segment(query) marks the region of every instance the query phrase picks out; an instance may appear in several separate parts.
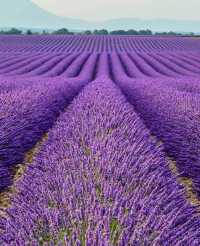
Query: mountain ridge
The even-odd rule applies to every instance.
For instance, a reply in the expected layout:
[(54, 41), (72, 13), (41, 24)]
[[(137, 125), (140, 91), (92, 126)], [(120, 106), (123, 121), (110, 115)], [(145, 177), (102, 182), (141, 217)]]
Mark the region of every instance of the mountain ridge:
[(41, 8), (31, 1), (29, 0), (19, 0), (15, 1), (11, 0), (6, 0), (0, 10), (0, 28), (5, 28), (14, 27), (51, 29), (56, 29), (64, 27), (68, 28), (70, 30), (81, 30), (92, 29), (90, 30), (99, 29), (106, 29), (111, 30), (122, 29), (126, 30), (131, 29), (150, 29), (155, 32), (156, 31), (163, 31), (196, 32), (200, 32), (200, 21), (183, 20), (153, 19), (126, 18), (119, 18), (102, 21), (95, 22), (58, 16), (55, 15)]

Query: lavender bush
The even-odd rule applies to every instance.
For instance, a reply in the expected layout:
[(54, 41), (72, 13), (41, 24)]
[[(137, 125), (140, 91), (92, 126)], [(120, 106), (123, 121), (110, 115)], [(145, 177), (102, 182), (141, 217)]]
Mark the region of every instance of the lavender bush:
[(199, 79), (192, 79), (187, 78), (183, 79), (173, 79), (160, 81), (156, 80), (143, 80), (131, 82), (125, 81), (119, 83), (130, 102), (134, 105), (147, 125), (151, 130), (153, 134), (163, 141), (167, 153), (176, 160), (180, 171), (184, 177), (188, 177), (193, 179), (196, 192), (200, 195), (200, 165), (199, 138), (200, 134), (199, 121), (199, 109), (200, 101), (199, 94), (200, 92)]
[(1, 243), (5, 245), (149, 245), (200, 245), (200, 219), (195, 211), (195, 207), (191, 206), (185, 198), (184, 191), (170, 171), (161, 147), (158, 147), (131, 105), (127, 103), (126, 99), (110, 80), (95, 81), (88, 85), (56, 123), (55, 127), (49, 132), (48, 139), (38, 155), (27, 169), (23, 178), (17, 184), (18, 193), (12, 198), (12, 207), (6, 211), (6, 219), (1, 219), (1, 227), (3, 232), (1, 236)]
[(200, 43), (198, 39), (174, 37), (116, 36), (88, 36), (32, 35), (30, 36), (0, 36), (0, 245), (36, 246), (40, 245), (123, 246), (127, 245), (136, 246), (183, 246), (187, 245), (200, 246), (200, 145), (200, 130), (199, 126), (200, 104)]
[(5, 91), (0, 95), (0, 133), (1, 131), (0, 140), (0, 188), (3, 188), (10, 184), (10, 177), (8, 174), (8, 170), (11, 166), (22, 162), (25, 152), (32, 148), (33, 146), (40, 138), (53, 124), (59, 114), (79, 91), (84, 84), (84, 82), (79, 81), (75, 84), (62, 80), (60, 81), (41, 81), (25, 88)]

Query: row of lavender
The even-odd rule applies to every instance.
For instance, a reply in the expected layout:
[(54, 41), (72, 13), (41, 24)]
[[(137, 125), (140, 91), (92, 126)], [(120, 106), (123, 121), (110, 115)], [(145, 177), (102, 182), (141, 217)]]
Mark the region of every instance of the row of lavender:
[[(4, 189), (12, 183), (13, 166), (26, 161), (25, 156), (48, 131), (48, 139), (43, 145), (39, 153), (28, 165), (26, 172), (14, 186), (16, 194), (12, 194), (9, 208), (1, 207), (0, 232), (0, 244), (5, 245), (135, 245), (200, 245), (200, 219), (198, 212), (200, 190), (199, 159), (199, 112), (200, 107), (199, 96), (200, 89), (199, 82), (200, 59), (198, 53), (190, 52), (169, 52), (133, 53), (129, 52), (77, 53), (76, 49), (69, 55), (44, 53), (38, 54), (25, 54), (3, 53), (0, 62), (0, 109), (0, 188)], [(184, 187), (179, 177), (187, 178), (193, 187)], [(173, 159), (179, 169), (172, 173), (169, 158)], [(83, 92), (67, 107), (84, 86)], [(43, 37), (47, 48), (51, 41)], [(26, 46), (30, 49), (31, 41), (27, 40)], [(98, 41), (107, 40), (110, 38), (102, 37)], [(185, 43), (185, 39), (179, 39), (180, 44)], [(159, 147), (155, 137), (162, 142)], [(33, 42), (37, 46), (36, 38), (32, 37)], [(49, 37), (55, 40), (61, 37)], [(198, 50), (198, 45), (191, 48)], [(151, 130), (146, 130), (145, 125)], [(62, 37), (64, 43), (66, 38)], [(9, 76), (5, 77), (6, 72)]]
[(170, 172), (166, 159), (163, 153), (162, 146), (158, 147), (133, 108), (112, 81), (106, 79), (91, 82), (72, 103), (67, 110), (58, 120), (53, 129), (49, 132), (47, 141), (26, 171), (24, 177), (16, 183), (18, 192), (12, 199), (12, 207), (6, 210), (5, 217), (0, 220), (0, 226), (3, 233), (0, 238), (1, 245), (100, 245), (104, 246), (117, 245), (121, 246), (128, 245), (189, 245), (196, 246), (200, 244), (200, 218), (197, 214), (195, 209), (185, 198), (185, 193), (183, 187), (177, 183), (176, 177)]
[(120, 52), (138, 52), (161, 51), (200, 51), (200, 45), (198, 39), (193, 38), (155, 37), (150, 37), (120, 36), (84, 36), (79, 35), (69, 36), (44, 35), (38, 36), (23, 36), (0, 36), (0, 52), (8, 52), (8, 53), (12, 52), (16, 53), (18, 52), (22, 53), (43, 52), (47, 53), (48, 52), (52, 53), (63, 52), (67, 53), (74, 52), (113, 52), (111, 51)]
[(0, 133), (1, 131), (0, 140), (0, 190), (1, 190), (9, 186), (12, 182), (12, 171), (14, 166), (23, 162), (26, 152), (30, 150), (40, 139), (53, 125), (56, 119), (69, 103), (85, 84), (89, 82), (89, 80), (62, 80), (58, 81), (50, 80), (26, 80), (8, 79), (6, 80), (2, 78), (0, 88)]
[[(0, 57), (0, 74), (5, 76), (38, 77), (50, 77), (77, 78), (81, 78), (84, 71), (92, 70), (92, 76), (96, 76), (96, 74), (101, 68), (102, 63), (108, 64), (109, 68), (108, 68), (110, 76), (118, 77), (119, 75), (125, 78), (169, 77), (196, 76), (197, 78), (200, 74), (200, 54), (192, 52), (173, 53), (168, 52), (160, 53), (125, 53), (127, 52), (119, 53), (114, 52), (110, 53), (90, 53), (85, 52), (81, 53), (72, 53), (67, 55), (61, 54), (49, 54), (51, 53), (28, 55), (16, 55), (14, 58), (12, 54)], [(120, 68), (120, 74), (118, 71)]]
[(133, 81), (129, 80), (118, 80), (119, 85), (129, 101), (132, 103), (151, 131), (155, 136), (163, 142), (165, 149), (169, 156), (173, 158), (176, 162), (181, 176), (192, 179), (194, 191), (200, 199), (200, 127), (199, 123), (200, 119), (200, 99), (199, 95), (200, 91), (200, 78), (192, 78), (186, 77), (181, 79), (161, 79), (153, 80), (153, 79)]

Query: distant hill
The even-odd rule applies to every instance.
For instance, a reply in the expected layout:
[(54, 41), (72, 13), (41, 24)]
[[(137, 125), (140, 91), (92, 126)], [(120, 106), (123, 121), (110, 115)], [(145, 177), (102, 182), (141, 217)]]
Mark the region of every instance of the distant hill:
[(19, 27), (27, 28), (56, 29), (64, 27), (68, 28), (70, 30), (80, 30), (91, 29), (91, 30), (104, 28), (109, 30), (124, 29), (124, 30), (131, 29), (150, 29), (153, 31), (165, 31), (188, 32), (200, 32), (200, 21), (180, 20), (154, 19), (146, 20), (133, 18), (129, 18), (115, 19), (99, 22), (92, 22), (64, 17), (57, 16), (46, 11), (42, 9), (29, 0), (6, 0), (1, 3), (0, 10), (0, 28), (5, 28), (14, 27), (21, 28)]
[(129, 18), (125, 18), (121, 19), (115, 19), (106, 21), (100, 24), (105, 27), (107, 26), (109, 30), (122, 29), (126, 30), (131, 28), (134, 29), (138, 30), (143, 29), (149, 29), (155, 32), (158, 31), (164, 31), (185, 32), (200, 32), (200, 21), (180, 20), (157, 19), (146, 19)]
[(25, 27), (32, 28), (49, 28), (51, 29), (65, 27), (72, 29), (84, 29), (87, 27), (88, 23), (84, 21), (57, 16), (50, 13), (42, 9), (31, 1), (29, 0), (5, 0), (0, 6), (0, 27), (22, 27), (27, 28)]

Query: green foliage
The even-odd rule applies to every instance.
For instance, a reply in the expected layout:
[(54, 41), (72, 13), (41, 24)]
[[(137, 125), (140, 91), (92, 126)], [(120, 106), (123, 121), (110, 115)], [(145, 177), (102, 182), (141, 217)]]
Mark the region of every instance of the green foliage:
[(33, 34), (31, 30), (29, 28), (26, 32), (26, 35), (32, 35)]
[(0, 34), (11, 35), (21, 35), (22, 33), (22, 31), (16, 28), (11, 28), (10, 30), (4, 31), (0, 31)]
[(110, 34), (113, 35), (127, 35), (127, 32), (124, 30), (113, 30), (115, 31), (111, 31)]
[(59, 242), (65, 243), (64, 242), (66, 237), (68, 240), (71, 239), (72, 233), (72, 229), (70, 228), (63, 228), (61, 229), (60, 230), (58, 234), (58, 238)]
[(152, 35), (152, 31), (148, 29), (144, 30), (140, 30), (139, 32), (139, 35)]
[(115, 30), (110, 32), (111, 35), (153, 35), (152, 31), (148, 29), (146, 30), (141, 30), (137, 31), (133, 29), (131, 29), (127, 31), (123, 30)]
[[(187, 34), (183, 34), (171, 31), (167, 32), (158, 32), (154, 33), (150, 30), (149, 29), (143, 30), (137, 30), (133, 29), (125, 30), (114, 30), (109, 32), (108, 30), (104, 29), (97, 30), (97, 29), (93, 31), (89, 30), (77, 33), (78, 34), (87, 35), (112, 35), (158, 35), (180, 36), (197, 36), (192, 32), (191, 32)], [(8, 30), (2, 30), (0, 31), (0, 35), (23, 35), (21, 34), (30, 35), (41, 35), (39, 34), (45, 35), (49, 34), (62, 35), (71, 35), (77, 34), (68, 30), (67, 28), (61, 28), (52, 32), (48, 32), (45, 30), (43, 30), (41, 34), (41, 32), (34, 32), (30, 29), (29, 29), (23, 33), (23, 31), (16, 28), (12, 28)]]
[(102, 29), (100, 30), (94, 30), (93, 34), (96, 35), (108, 35), (109, 33), (106, 29)]
[(119, 237), (120, 239), (121, 229), (121, 225), (120, 225), (118, 220), (116, 219), (118, 218), (112, 218), (111, 222), (110, 223), (110, 241), (111, 245), (118, 245)]
[(53, 32), (53, 34), (60, 35), (73, 35), (74, 33), (69, 31), (69, 30), (65, 28), (60, 28), (62, 29), (59, 29)]
[(81, 246), (86, 246), (86, 236), (88, 225), (87, 221), (82, 221), (82, 223), (80, 225), (80, 232), (79, 239), (81, 243)]
[(92, 31), (88, 30), (86, 30), (83, 34), (87, 35), (91, 35), (92, 33)]
[(162, 35), (173, 36), (177, 35), (175, 36), (199, 36), (194, 34), (196, 33), (191, 32), (184, 35), (184, 34), (171, 31), (167, 32), (156, 32), (155, 35)]

